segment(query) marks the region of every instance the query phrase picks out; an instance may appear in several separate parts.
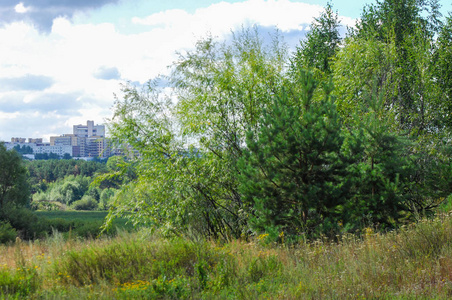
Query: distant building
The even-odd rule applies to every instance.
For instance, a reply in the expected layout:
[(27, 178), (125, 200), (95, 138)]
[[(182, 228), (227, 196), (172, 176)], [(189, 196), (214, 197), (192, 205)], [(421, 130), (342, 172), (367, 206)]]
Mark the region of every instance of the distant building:
[(13, 137), (12, 139), (11, 137), (11, 143), (19, 143), (21, 144), (26, 142), (26, 138)]
[(54, 136), (50, 137), (50, 144), (55, 146), (57, 145), (72, 146), (72, 157), (100, 157), (105, 158), (110, 156), (109, 144), (105, 136), (105, 125), (95, 125), (93, 121), (87, 121), (86, 125), (79, 124), (73, 126), (73, 134), (64, 134), (60, 136)]
[(50, 145), (50, 143), (43, 143), (45, 144), (35, 145), (30, 145), (30, 146), (33, 150), (34, 155), (35, 154), (42, 154), (46, 153), (48, 154), (53, 153), (62, 156), (65, 154), (69, 154), (69, 155), (73, 156), (72, 146), (68, 145)]
[(103, 125), (94, 125), (94, 121), (87, 121), (87, 125), (74, 125), (73, 128), (73, 134), (79, 137), (86, 137), (86, 138), (95, 136), (104, 137), (105, 135), (105, 126)]
[(31, 143), (37, 144), (41, 144), (43, 143), (43, 139), (41, 138), (29, 138), (28, 141), (29, 144), (33, 144)]
[(28, 146), (32, 148), (34, 154), (54, 153), (60, 156), (67, 154), (71, 155), (73, 157), (81, 157), (92, 158), (96, 157), (107, 158), (112, 155), (110, 148), (110, 144), (109, 140), (105, 138), (105, 125), (95, 125), (93, 121), (87, 121), (87, 125), (73, 125), (73, 134), (64, 134), (60, 136), (50, 136), (50, 143), (43, 143), (42, 138), (29, 138), (27, 144), (25, 138), (15, 137), (11, 139), (11, 143), (5, 143), (6, 148), (9, 150), (18, 145), (21, 147), (24, 146)]

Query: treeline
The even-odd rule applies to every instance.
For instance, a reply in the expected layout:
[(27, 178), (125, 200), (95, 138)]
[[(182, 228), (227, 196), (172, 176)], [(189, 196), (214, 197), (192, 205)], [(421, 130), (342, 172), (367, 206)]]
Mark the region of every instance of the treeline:
[[(311, 26), (311, 30), (294, 53), (290, 53), (278, 33), (273, 34), (269, 44), (253, 28), (234, 33), (231, 42), (221, 43), (210, 37), (198, 42), (195, 50), (181, 54), (171, 68), (172, 74), (163, 81), (150, 81), (143, 89), (128, 84), (123, 90), (123, 97), (116, 100), (114, 117), (110, 121), (111, 133), (119, 144), (128, 144), (140, 153), (133, 168), (138, 177), (123, 185), (116, 197), (110, 216), (126, 216), (136, 223), (144, 223), (168, 234), (188, 232), (205, 237), (227, 240), (267, 232), (271, 240), (310, 238), (326, 235), (333, 237), (344, 232), (356, 232), (369, 225), (385, 230), (434, 212), (452, 192), (451, 128), (452, 98), (452, 17), (441, 18), (438, 1), (386, 0), (364, 8), (361, 18), (345, 38), (340, 37), (338, 16), (329, 4)], [(108, 179), (122, 173), (117, 170), (102, 178)], [(120, 169), (124, 171), (132, 167), (126, 162)]]
[(105, 180), (96, 186), (92, 183), (98, 175), (114, 171), (116, 167), (123, 159), (119, 157), (112, 157), (105, 163), (92, 161), (74, 160), (25, 161), (29, 177), (28, 181), (31, 188), (32, 196), (31, 208), (41, 210), (59, 210), (64, 209), (87, 210), (105, 210), (109, 208), (111, 200), (114, 196), (122, 181), (118, 179)]
[(32, 187), (40, 184), (44, 182), (50, 183), (70, 175), (79, 176), (79, 175), (84, 176), (92, 177), (97, 173), (104, 173), (108, 170), (106, 162), (105, 163), (92, 161), (78, 160), (34, 160), (25, 162), (29, 175), (29, 182)]

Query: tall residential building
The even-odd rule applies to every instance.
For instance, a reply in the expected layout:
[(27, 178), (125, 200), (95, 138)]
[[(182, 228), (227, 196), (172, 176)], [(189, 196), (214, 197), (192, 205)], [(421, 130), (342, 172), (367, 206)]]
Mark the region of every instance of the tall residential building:
[(109, 144), (105, 138), (105, 125), (94, 125), (94, 121), (87, 121), (86, 125), (79, 124), (73, 126), (73, 134), (64, 134), (60, 136), (54, 136), (50, 137), (50, 145), (54, 146), (58, 145), (63, 146), (72, 146), (72, 156), (77, 157), (106, 157), (110, 156)]
[(94, 136), (104, 137), (105, 135), (105, 126), (103, 125), (94, 125), (94, 121), (87, 121), (87, 125), (74, 125), (73, 128), (73, 134), (79, 137), (86, 137), (86, 138)]

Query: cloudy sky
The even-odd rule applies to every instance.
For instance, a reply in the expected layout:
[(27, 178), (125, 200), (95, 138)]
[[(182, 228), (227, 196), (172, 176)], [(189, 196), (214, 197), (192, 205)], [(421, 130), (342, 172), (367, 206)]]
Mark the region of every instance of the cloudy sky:
[[(11, 137), (42, 137), (48, 141), (49, 136), (71, 133), (73, 124), (86, 124), (86, 120), (93, 120), (97, 123), (101, 123), (112, 114), (113, 94), (119, 92), (121, 82), (129, 81), (141, 83), (166, 72), (166, 68), (175, 58), (175, 52), (191, 49), (196, 41), (210, 33), (220, 38), (226, 37), (233, 30), (245, 26), (256, 26), (264, 28), (278, 28), (284, 34), (289, 45), (295, 45), (304, 35), (314, 17), (318, 16), (328, 0), (191, 0), (21, 0), (0, 0), (0, 141), (10, 141)], [(355, 0), (352, 7), (349, 0), (333, 0), (333, 6), (339, 13), (343, 25), (353, 25), (355, 18), (359, 17), (362, 7), (375, 0)], [(442, 0), (444, 11), (452, 11), (450, 1)]]

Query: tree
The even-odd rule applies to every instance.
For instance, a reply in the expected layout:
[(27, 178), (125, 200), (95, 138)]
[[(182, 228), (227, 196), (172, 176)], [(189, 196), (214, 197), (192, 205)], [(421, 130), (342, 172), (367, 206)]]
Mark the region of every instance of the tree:
[(366, 97), (368, 102), (363, 110), (365, 115), (360, 119), (358, 128), (350, 130), (347, 139), (345, 150), (349, 152), (347, 166), (347, 175), (349, 179), (350, 189), (347, 202), (344, 209), (343, 220), (345, 225), (348, 230), (356, 229), (371, 225), (383, 228), (396, 226), (410, 209), (409, 205), (410, 197), (409, 187), (414, 173), (414, 169), (410, 161), (411, 156), (409, 140), (402, 136), (398, 132), (391, 129), (391, 118), (385, 110), (383, 92), (378, 93), (374, 84), (374, 89)]
[[(375, 77), (381, 78), (380, 85), (386, 89), (386, 108), (393, 110), (400, 129), (406, 130), (415, 135), (421, 134), (432, 130), (432, 126), (436, 121), (437, 104), (435, 100), (437, 91), (436, 84), (432, 71), (431, 65), (434, 41), (441, 24), (438, 1), (408, 0), (386, 0), (377, 2), (377, 4), (366, 7), (356, 27), (349, 39), (352, 45), (369, 43), (383, 49), (386, 54), (391, 54), (384, 59), (391, 64), (383, 64), (381, 68), (373, 62), (368, 63), (377, 68), (360, 69), (359, 73), (349, 75), (360, 76), (372, 71)], [(348, 49), (347, 42), (343, 50), (352, 53), (358, 53), (362, 58), (366, 58), (361, 64), (366, 63), (370, 59), (358, 52)], [(356, 86), (353, 92), (359, 92), (362, 87)], [(341, 68), (340, 73), (348, 68)], [(353, 65), (350, 69), (356, 69)], [(343, 64), (339, 59), (339, 64)]]
[(3, 212), (7, 204), (11, 203), (19, 205), (25, 205), (29, 203), (30, 197), (30, 193), (27, 181), (27, 169), (23, 164), (20, 155), (15, 151), (7, 151), (4, 145), (0, 143), (0, 210)]
[(65, 153), (62, 157), (63, 160), (68, 160), (72, 158), (70, 154), (69, 153)]
[(438, 98), (438, 105), (441, 109), (439, 114), (437, 115), (440, 122), (439, 127), (443, 124), (448, 128), (452, 128), (452, 69), (452, 13), (447, 18), (443, 27), (441, 28), (436, 45), (435, 51), (433, 56), (435, 61), (434, 70), (434, 78), (437, 80), (441, 93)]
[(328, 3), (319, 18), (315, 18), (314, 22), (310, 25), (311, 29), (307, 34), (306, 39), (300, 42), (300, 47), (297, 47), (297, 51), (292, 59), (293, 69), (296, 74), (300, 68), (303, 68), (311, 70), (318, 75), (315, 77), (324, 76), (328, 76), (332, 71), (332, 60), (338, 51), (341, 40), (338, 29), (340, 25), (340, 21), (338, 19), (338, 14), (333, 12), (331, 3)]
[(265, 112), (261, 120), (260, 129), (256, 136), (251, 130), (247, 139), (248, 150), (241, 160), (241, 189), (244, 199), (253, 205), (255, 215), (252, 224), (256, 231), (263, 231), (277, 237), (281, 231), (291, 236), (315, 232), (320, 233), (329, 233), (328, 230), (337, 223), (341, 206), (344, 202), (342, 187), (345, 182), (345, 169), (342, 163), (340, 151), (342, 146), (341, 121), (334, 105), (334, 98), (330, 97), (332, 87), (325, 84), (325, 98), (317, 103), (313, 103), (312, 98), (316, 85), (310, 73), (300, 71), (298, 84), (303, 88), (300, 101), (293, 101), (294, 95), (283, 89), (279, 95), (275, 95), (272, 106)]
[(32, 148), (30, 146), (22, 145), (22, 147), (19, 145), (17, 145), (12, 148), (17, 151), (20, 154), (32, 154), (33, 152)]
[[(334, 92), (337, 98), (337, 108), (344, 122), (348, 126), (358, 126), (359, 119), (357, 120), (354, 116), (363, 116), (362, 110), (366, 109), (367, 103), (366, 95), (372, 94), (375, 87), (379, 92), (384, 92), (385, 108), (391, 112), (392, 97), (396, 88), (396, 81), (394, 80), (396, 64), (395, 62), (396, 50), (393, 44), (388, 44), (376, 39), (366, 39), (353, 36), (345, 39), (344, 46), (338, 53), (333, 68), (333, 78), (336, 88)], [(391, 113), (387, 117), (392, 119), (392, 123), (397, 124), (395, 113)]]
[(205, 237), (224, 239), (248, 234), (247, 219), (248, 208), (244, 204), (238, 191), (237, 162), (241, 155), (248, 128), (255, 129), (262, 111), (270, 102), (271, 96), (281, 85), (286, 66), (287, 49), (278, 35), (274, 35), (272, 43), (266, 44), (256, 31), (245, 29), (238, 33), (234, 33), (230, 43), (217, 43), (210, 37), (197, 43), (195, 50), (180, 55), (178, 60), (173, 66), (169, 82), (178, 100), (176, 104), (152, 81), (142, 91), (130, 85), (125, 87), (123, 99), (116, 101), (114, 118), (110, 124), (112, 136), (123, 144), (127, 143), (139, 155), (126, 163), (130, 164), (136, 161), (136, 178), (126, 184), (121, 191), (115, 195), (115, 201), (112, 205), (111, 214), (128, 216), (134, 221), (153, 225), (167, 232), (175, 232), (187, 230)]

